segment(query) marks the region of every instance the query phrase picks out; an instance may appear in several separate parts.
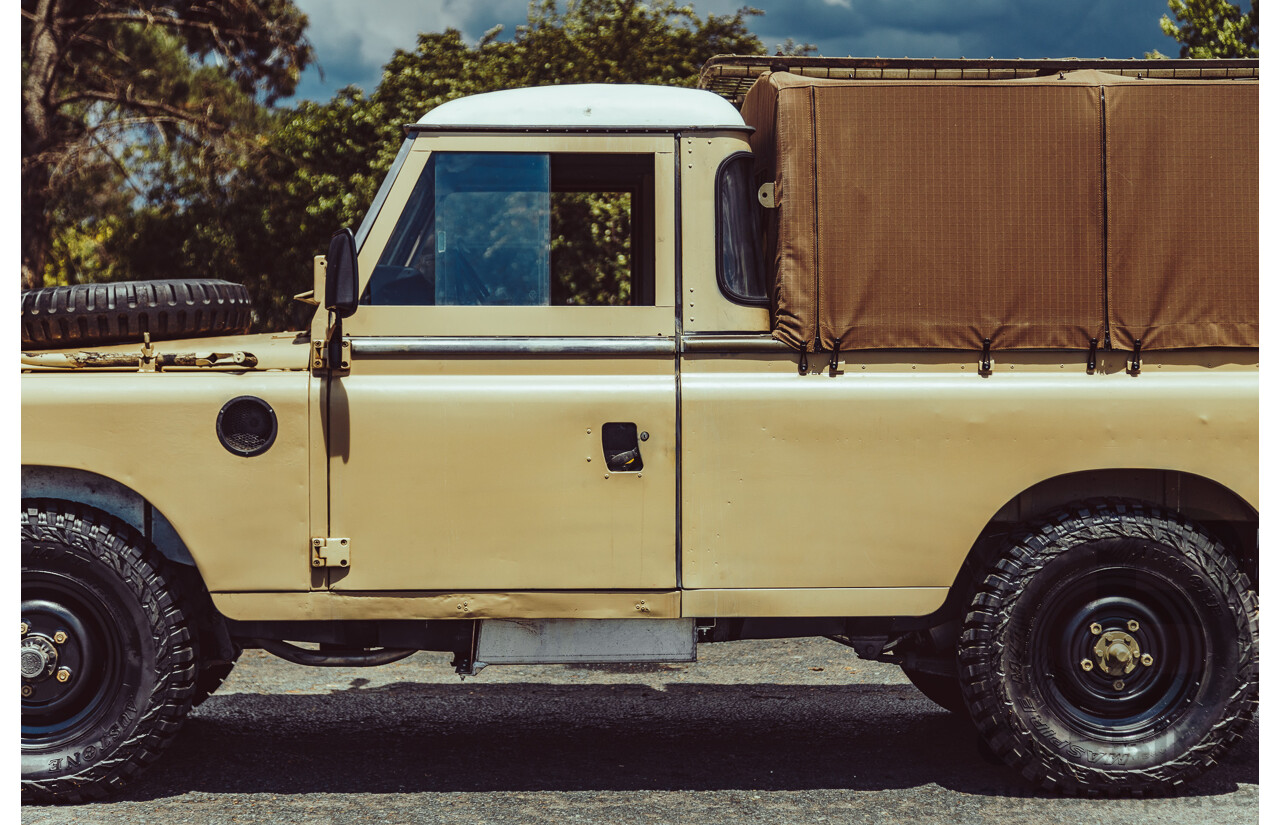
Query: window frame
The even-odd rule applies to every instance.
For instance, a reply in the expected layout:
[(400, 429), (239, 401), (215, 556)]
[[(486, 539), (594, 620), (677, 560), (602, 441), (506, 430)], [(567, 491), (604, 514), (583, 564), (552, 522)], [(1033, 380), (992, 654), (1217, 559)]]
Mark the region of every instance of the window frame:
[[(722, 186), (727, 166), (743, 159), (750, 161), (754, 159), (754, 154), (744, 151), (737, 151), (724, 158), (718, 166), (715, 175), (714, 197), (715, 201), (715, 236), (714, 240), (715, 252), (716, 282), (723, 296), (735, 304), (751, 307), (770, 307), (771, 301), (768, 291), (768, 276), (765, 258), (766, 252), (762, 243), (759, 252), (759, 264), (761, 268), (761, 283), (765, 293), (761, 298), (740, 295), (730, 288), (725, 279), (722, 240), (721, 235), (724, 219), (724, 204)], [(753, 198), (751, 202), (754, 208), (759, 208)]]
[(520, 153), (650, 155), (653, 163), (653, 222), (655, 227), (653, 251), (654, 304), (634, 306), (546, 306), (524, 307), (484, 306), (395, 306), (362, 304), (356, 313), (344, 320), (344, 331), (350, 336), (493, 337), (605, 336), (612, 337), (675, 337), (677, 311), (675, 222), (677, 145), (672, 134), (577, 133), (573, 134), (448, 131), (415, 133), (413, 145), (359, 253), (360, 293), (364, 290), (431, 152), (511, 153), (515, 146)]

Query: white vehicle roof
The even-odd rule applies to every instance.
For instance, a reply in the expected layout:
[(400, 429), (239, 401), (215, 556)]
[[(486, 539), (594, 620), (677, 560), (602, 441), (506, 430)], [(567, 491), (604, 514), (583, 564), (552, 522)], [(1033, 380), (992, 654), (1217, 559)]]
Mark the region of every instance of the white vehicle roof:
[(454, 128), (472, 126), (484, 127), (617, 128), (631, 127), (659, 129), (708, 128), (745, 129), (745, 123), (735, 107), (719, 95), (707, 91), (687, 88), (615, 84), (580, 84), (504, 90), (451, 100), (431, 110), (418, 121), (418, 126)]

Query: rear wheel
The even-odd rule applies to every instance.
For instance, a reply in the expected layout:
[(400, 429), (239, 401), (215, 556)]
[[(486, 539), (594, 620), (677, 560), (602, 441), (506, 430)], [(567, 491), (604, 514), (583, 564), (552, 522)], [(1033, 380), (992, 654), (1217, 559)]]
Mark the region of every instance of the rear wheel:
[(22, 792), (29, 801), (73, 802), (96, 798), (121, 787), (159, 754), (174, 736), (190, 708), (196, 673), (196, 653), (189, 626), (166, 578), (163, 562), (130, 527), (108, 516), (63, 502), (36, 500), (24, 502), (22, 517)]
[(1138, 794), (1171, 789), (1214, 765), (1240, 736), (1257, 706), (1257, 597), (1222, 545), (1202, 529), (1171, 512), (1132, 502), (1097, 502), (1061, 512), (1012, 541), (976, 590), (961, 639), (961, 686), (976, 725), (993, 752), (1037, 785), (1077, 793)]

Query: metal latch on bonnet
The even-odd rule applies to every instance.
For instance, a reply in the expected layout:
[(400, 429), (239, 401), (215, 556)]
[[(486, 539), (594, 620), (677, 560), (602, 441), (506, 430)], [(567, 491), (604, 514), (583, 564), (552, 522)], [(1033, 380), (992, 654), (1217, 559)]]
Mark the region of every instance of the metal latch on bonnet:
[(145, 333), (139, 352), (102, 352), (86, 351), (72, 352), (20, 353), (23, 366), (64, 370), (136, 368), (140, 372), (155, 372), (167, 368), (219, 368), (250, 369), (257, 368), (258, 360), (255, 355), (243, 351), (229, 352), (185, 352), (161, 353), (152, 345), (149, 333)]

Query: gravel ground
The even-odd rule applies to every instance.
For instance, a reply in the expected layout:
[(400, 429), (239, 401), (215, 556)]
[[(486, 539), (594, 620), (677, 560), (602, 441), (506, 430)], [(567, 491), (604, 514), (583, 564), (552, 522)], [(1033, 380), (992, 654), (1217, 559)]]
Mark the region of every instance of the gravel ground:
[(317, 669), (298, 666), (249, 650), (221, 690), (195, 712), (172, 748), (125, 796), (108, 802), (61, 808), (23, 808), (23, 823), (201, 823), (535, 823), (860, 823), (940, 821), (951, 825), (1001, 823), (1258, 823), (1258, 724), (1224, 762), (1176, 799), (1103, 801), (1070, 799), (1030, 792), (1006, 769), (982, 761), (969, 726), (924, 699), (895, 667), (857, 660), (847, 649), (823, 639), (705, 644), (695, 665), (494, 666), (463, 682), (450, 671), (447, 654), (424, 653), (378, 669)]

